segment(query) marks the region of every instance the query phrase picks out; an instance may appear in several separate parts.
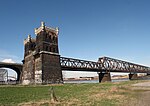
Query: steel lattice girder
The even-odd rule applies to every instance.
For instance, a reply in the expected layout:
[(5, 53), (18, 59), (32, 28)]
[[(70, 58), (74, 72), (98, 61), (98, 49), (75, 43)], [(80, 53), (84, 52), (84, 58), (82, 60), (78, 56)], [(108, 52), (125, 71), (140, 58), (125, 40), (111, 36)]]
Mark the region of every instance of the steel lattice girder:
[(147, 67), (145, 66), (132, 63), (120, 60), (107, 57), (105, 57), (99, 58), (98, 62), (89, 61), (77, 59), (62, 57), (60, 57), (60, 61), (62, 69), (63, 70), (73, 70), (90, 71), (94, 71), (98, 72), (102, 71), (119, 72), (127, 72), (144, 73), (150, 73), (150, 67)]

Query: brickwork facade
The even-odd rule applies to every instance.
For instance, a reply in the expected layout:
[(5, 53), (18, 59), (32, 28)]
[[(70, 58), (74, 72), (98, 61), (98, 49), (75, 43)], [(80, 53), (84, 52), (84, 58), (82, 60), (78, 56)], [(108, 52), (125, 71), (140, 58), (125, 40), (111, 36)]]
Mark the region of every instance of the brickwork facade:
[(35, 29), (36, 38), (34, 39), (29, 35), (27, 39), (24, 40), (24, 44), (25, 48), (24, 53), (23, 68), (22, 83), (25, 84), (39, 84), (58, 83), (63, 83), (62, 74), (60, 62), (60, 58), (58, 46), (58, 28), (52, 28), (46, 27), (44, 23), (42, 22), (40, 27)]

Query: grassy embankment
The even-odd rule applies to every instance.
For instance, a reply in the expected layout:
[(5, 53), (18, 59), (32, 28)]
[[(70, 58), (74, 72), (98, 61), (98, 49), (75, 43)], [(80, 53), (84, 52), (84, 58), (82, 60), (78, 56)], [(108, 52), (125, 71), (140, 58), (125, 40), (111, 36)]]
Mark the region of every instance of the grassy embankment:
[(133, 91), (131, 85), (131, 84), (139, 82), (140, 81), (128, 81), (124, 82), (109, 83), (91, 84), (71, 84), (57, 85), (53, 85), (53, 87), (56, 97), (58, 101), (52, 102), (51, 94), (51, 90), (50, 90), (52, 86), (49, 85), (45, 86), (18, 86), (20, 85), (14, 86), (9, 86), (4, 85), (0, 86), (0, 105), (13, 105), (11, 106), (18, 105), (27, 105), (44, 106), (48, 106), (53, 104), (59, 106), (77, 105), (88, 106), (114, 106), (121, 105), (125, 103), (133, 98), (134, 100), (137, 91)]

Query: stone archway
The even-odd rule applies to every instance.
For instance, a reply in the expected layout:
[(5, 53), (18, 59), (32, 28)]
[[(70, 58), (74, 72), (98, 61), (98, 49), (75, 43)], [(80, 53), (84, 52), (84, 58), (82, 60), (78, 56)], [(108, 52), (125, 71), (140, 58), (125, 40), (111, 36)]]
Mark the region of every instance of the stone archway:
[(22, 81), (22, 69), (23, 65), (22, 64), (12, 63), (8, 63), (0, 62), (0, 68), (9, 68), (13, 70), (17, 73), (17, 80), (15, 81), (20, 82)]

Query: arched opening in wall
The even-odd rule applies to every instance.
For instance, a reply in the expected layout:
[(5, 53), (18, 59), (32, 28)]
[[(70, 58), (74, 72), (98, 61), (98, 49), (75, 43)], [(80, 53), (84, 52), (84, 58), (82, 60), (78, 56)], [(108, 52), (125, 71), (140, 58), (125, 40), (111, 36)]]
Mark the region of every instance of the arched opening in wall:
[(18, 75), (16, 71), (12, 69), (8, 68), (0, 68), (0, 83), (5, 84), (16, 84), (17, 83)]

